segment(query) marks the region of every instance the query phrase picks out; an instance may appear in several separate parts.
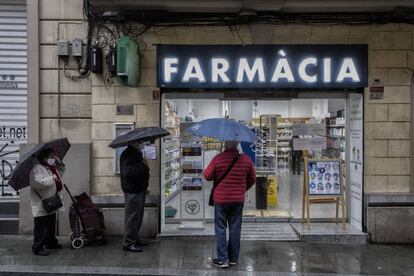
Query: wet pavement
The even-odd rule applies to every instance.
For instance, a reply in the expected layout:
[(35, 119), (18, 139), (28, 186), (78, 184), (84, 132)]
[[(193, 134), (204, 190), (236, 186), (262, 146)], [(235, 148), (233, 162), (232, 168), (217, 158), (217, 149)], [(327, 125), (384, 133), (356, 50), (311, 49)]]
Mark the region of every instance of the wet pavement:
[(243, 241), (238, 265), (225, 270), (212, 267), (211, 258), (215, 249), (213, 240), (204, 238), (178, 239), (164, 238), (151, 241), (150, 245), (144, 248), (144, 253), (128, 253), (121, 250), (121, 238), (109, 238), (105, 246), (88, 247), (77, 250), (71, 249), (68, 239), (64, 237), (59, 238), (65, 249), (52, 251), (51, 255), (47, 257), (34, 256), (31, 252), (32, 236), (0, 236), (0, 275), (55, 275), (61, 273), (65, 275), (326, 275), (333, 274), (356, 275), (414, 275), (414, 245), (380, 245), (374, 244), (356, 245), (316, 244), (297, 242)]

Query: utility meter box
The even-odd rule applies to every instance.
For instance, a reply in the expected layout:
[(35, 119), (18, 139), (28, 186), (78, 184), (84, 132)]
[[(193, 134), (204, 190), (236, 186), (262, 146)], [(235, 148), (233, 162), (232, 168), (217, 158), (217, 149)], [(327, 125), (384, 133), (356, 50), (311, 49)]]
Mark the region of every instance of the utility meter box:
[(133, 38), (126, 36), (119, 38), (117, 49), (117, 75), (122, 83), (127, 86), (133, 87), (138, 85), (140, 73), (139, 75), (139, 46), (137, 42)]

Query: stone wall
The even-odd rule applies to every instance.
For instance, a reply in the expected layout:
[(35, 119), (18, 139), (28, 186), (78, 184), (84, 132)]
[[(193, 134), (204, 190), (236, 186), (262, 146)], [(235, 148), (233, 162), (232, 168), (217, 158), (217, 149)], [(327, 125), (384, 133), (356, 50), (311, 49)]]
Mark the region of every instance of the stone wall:
[[(91, 100), (91, 77), (75, 80), (64, 76), (63, 69), (60, 73), (60, 105), (61, 131), (58, 127), (58, 58), (56, 54), (56, 42), (58, 39), (58, 24), (60, 29), (59, 40), (71, 40), (74, 38), (81, 38), (86, 44), (87, 30), (87, 24), (83, 16), (82, 8), (83, 0), (39, 0), (39, 59), (40, 71), (39, 75), (40, 99), (40, 138), (41, 142), (57, 137), (60, 135), (65, 136), (73, 143), (91, 143), (91, 119), (92, 115)], [(74, 75), (79, 74), (75, 69), (74, 60), (70, 59), (67, 66), (67, 74)], [(61, 68), (63, 68), (63, 62), (61, 62)]]
[[(121, 103), (120, 98), (136, 105), (136, 120), (138, 127), (158, 122), (159, 112), (156, 101), (151, 100), (151, 90), (156, 88), (155, 76), (156, 78), (155, 43), (184, 44), (300, 44), (338, 44), (361, 43), (369, 45), (369, 83), (378, 78), (385, 86), (385, 93), (384, 100), (371, 101), (366, 90), (365, 107), (365, 191), (370, 193), (397, 192), (406, 193), (410, 191), (411, 132), (411, 97), (410, 87), (414, 57), (412, 44), (414, 27), (402, 24), (389, 24), (381, 26), (322, 26), (300, 25), (274, 26), (265, 25), (245, 26), (241, 27), (239, 31), (231, 31), (226, 27), (189, 27), (153, 29), (141, 38), (141, 45), (146, 43), (146, 48), (143, 52), (141, 71), (143, 78), (139, 88), (116, 87), (109, 92), (98, 88), (100, 77), (94, 76), (93, 110), (98, 109), (97, 113), (110, 112), (114, 110), (113, 103)], [(95, 96), (99, 93), (111, 95), (105, 105), (112, 103), (112, 107), (102, 107), (103, 103), (95, 103)], [(98, 189), (92, 189), (97, 192), (106, 192), (100, 184)], [(157, 190), (158, 182), (152, 182), (152, 187)], [(103, 179), (99, 176), (97, 183)], [(102, 138), (97, 135), (93, 139)], [(121, 118), (115, 118), (115, 122)]]
[[(109, 86), (105, 84), (101, 74), (92, 74), (90, 78), (74, 81), (64, 77), (61, 78), (62, 105), (61, 109), (62, 123), (62, 131), (71, 141), (82, 142), (92, 141), (92, 174), (91, 193), (98, 195), (120, 193), (119, 179), (113, 172), (113, 151), (107, 146), (114, 137), (114, 122), (135, 122), (137, 127), (159, 125), (160, 109), (159, 99), (153, 99), (153, 90), (156, 90), (156, 49), (154, 44), (160, 43), (169, 44), (319, 44), (341, 44), (360, 43), (369, 45), (369, 83), (378, 78), (385, 86), (385, 100), (370, 100), (367, 92), (365, 99), (365, 191), (369, 193), (390, 193), (395, 192), (408, 193), (411, 188), (411, 89), (411, 79), (414, 67), (413, 36), (414, 26), (402, 24), (350, 26), (342, 25), (321, 26), (313, 25), (265, 25), (243, 26), (237, 31), (232, 31), (227, 27), (194, 27), (152, 28), (143, 36), (139, 38), (142, 53), (141, 68), (141, 81), (138, 88), (123, 87), (116, 83)], [(40, 0), (40, 45), (41, 137), (43, 141), (57, 135), (57, 61), (55, 49), (57, 22), (61, 20), (83, 20), (81, 0)], [(86, 37), (84, 25), (61, 25), (62, 38)], [(151, 164), (151, 179), (150, 190), (151, 194), (159, 194), (159, 160), (153, 160)], [(116, 116), (115, 106), (122, 103), (134, 104), (134, 116)]]

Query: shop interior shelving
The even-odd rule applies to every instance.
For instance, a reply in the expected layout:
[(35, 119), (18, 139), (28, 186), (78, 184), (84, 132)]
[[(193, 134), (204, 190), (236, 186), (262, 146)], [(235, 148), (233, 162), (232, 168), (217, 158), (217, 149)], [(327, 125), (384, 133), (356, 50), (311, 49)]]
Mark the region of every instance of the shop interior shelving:
[(262, 175), (277, 174), (277, 162), (278, 158), (277, 137), (278, 132), (277, 127), (277, 118), (280, 115), (261, 115), (260, 118), (255, 118), (253, 121), (255, 129), (256, 134), (259, 138), (259, 141), (256, 145), (255, 159), (256, 171), (258, 175)]
[(277, 120), (278, 136), (277, 134), (278, 157), (278, 167), (282, 167), (286, 170), (288, 170), (290, 166), (289, 166), (291, 158), (292, 147), (292, 143), (293, 125), (296, 123), (306, 123), (311, 118), (305, 117), (278, 117)]
[[(287, 170), (289, 166), (289, 162), (291, 155), (291, 151), (290, 142), (292, 138), (292, 125), (293, 124), (288, 121), (278, 120), (279, 121), (277, 125), (277, 145), (278, 157), (277, 161), (278, 167), (282, 167), (286, 170)], [(282, 118), (277, 118), (280, 119)]]
[(205, 218), (205, 210), (204, 208), (205, 204), (203, 175), (204, 167), (204, 146), (204, 138), (191, 135), (186, 130), (194, 123), (190, 122), (181, 122), (180, 139), (181, 166), (180, 167), (181, 178), (180, 207), (183, 209), (183, 193), (192, 192), (200, 193), (202, 198), (200, 207), (202, 210), (202, 217), (186, 218), (183, 215), (183, 210), (180, 213), (180, 224), (179, 229), (199, 228), (204, 228)]
[(164, 179), (164, 189), (165, 203), (167, 204), (176, 196), (180, 193), (181, 187), (180, 173), (181, 161), (181, 155), (179, 146), (180, 126), (180, 121), (177, 115), (177, 106), (171, 101), (165, 100), (165, 126), (167, 130), (172, 134), (164, 139), (164, 157), (162, 165)]
[(327, 143), (327, 149), (322, 151), (322, 155), (331, 158), (341, 158), (343, 161), (345, 158), (345, 148), (346, 134), (345, 119), (342, 117), (332, 117), (330, 118), (326, 118), (326, 125), (327, 131), (326, 135)]

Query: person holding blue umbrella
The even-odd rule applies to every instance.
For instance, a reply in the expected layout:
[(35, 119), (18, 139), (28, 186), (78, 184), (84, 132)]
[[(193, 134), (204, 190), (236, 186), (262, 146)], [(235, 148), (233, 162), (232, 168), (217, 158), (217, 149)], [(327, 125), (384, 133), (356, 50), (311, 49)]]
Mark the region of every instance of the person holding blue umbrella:
[[(213, 264), (218, 267), (226, 268), (232, 265), (237, 265), (240, 249), (240, 240), (242, 221), (242, 216), (245, 198), (245, 192), (251, 188), (255, 183), (256, 179), (256, 173), (254, 165), (248, 155), (239, 153), (238, 149), (238, 145), (240, 141), (251, 142), (255, 142), (256, 137), (250, 129), (242, 124), (230, 119), (207, 119), (196, 124), (188, 129), (194, 135), (211, 137), (224, 142), (224, 151), (215, 156), (204, 171), (204, 178), (208, 181), (214, 181), (213, 187), (210, 196), (209, 205), (214, 206), (216, 243), (217, 251), (217, 258), (213, 258)], [(229, 238), (227, 243), (227, 224), (229, 228)]]

